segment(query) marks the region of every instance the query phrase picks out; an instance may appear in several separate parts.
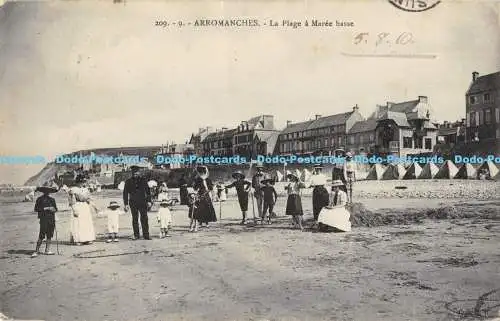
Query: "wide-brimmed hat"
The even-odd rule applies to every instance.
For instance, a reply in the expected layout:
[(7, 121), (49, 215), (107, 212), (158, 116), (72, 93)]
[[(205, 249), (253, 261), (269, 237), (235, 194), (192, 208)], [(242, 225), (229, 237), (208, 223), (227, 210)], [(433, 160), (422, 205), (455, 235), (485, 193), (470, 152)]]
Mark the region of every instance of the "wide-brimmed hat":
[(240, 177), (243, 178), (245, 178), (245, 176), (242, 171), (238, 170), (239, 171), (235, 171), (233, 174), (232, 172), (232, 177), (236, 179)]
[(43, 185), (36, 188), (36, 191), (43, 193), (55, 193), (59, 191), (59, 187), (54, 185), (47, 182), (43, 184)]
[(257, 168), (264, 168), (264, 167), (263, 163), (259, 162), (254, 166)]
[(167, 199), (164, 199), (160, 200), (160, 205), (169, 205), (170, 203)]
[(88, 178), (86, 176), (82, 174), (78, 174), (75, 179), (75, 183), (84, 183), (88, 181)]
[(344, 186), (344, 183), (340, 180), (334, 180), (332, 183), (332, 187), (339, 186)]
[(118, 208), (121, 206), (118, 204), (119, 203), (115, 201), (111, 201), (108, 206), (108, 208), (113, 209)]
[(137, 165), (134, 165), (130, 166), (130, 170), (133, 172), (136, 172), (142, 169), (143, 167)]
[(323, 169), (324, 168), (322, 164), (314, 164), (313, 167), (313, 169)]
[(348, 152), (344, 155), (347, 157), (352, 157), (353, 156), (351, 152)]
[(293, 178), (297, 180), (299, 180), (299, 177), (293, 173), (288, 173), (286, 177), (289, 178), (287, 179)]

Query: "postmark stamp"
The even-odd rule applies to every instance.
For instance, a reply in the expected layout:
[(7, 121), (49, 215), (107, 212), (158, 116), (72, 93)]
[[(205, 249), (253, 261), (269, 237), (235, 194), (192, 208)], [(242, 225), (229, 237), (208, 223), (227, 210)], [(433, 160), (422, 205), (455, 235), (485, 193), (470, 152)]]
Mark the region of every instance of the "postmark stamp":
[(396, 7), (402, 10), (410, 12), (420, 12), (428, 10), (433, 8), (441, 2), (440, 0), (389, 0), (390, 3)]

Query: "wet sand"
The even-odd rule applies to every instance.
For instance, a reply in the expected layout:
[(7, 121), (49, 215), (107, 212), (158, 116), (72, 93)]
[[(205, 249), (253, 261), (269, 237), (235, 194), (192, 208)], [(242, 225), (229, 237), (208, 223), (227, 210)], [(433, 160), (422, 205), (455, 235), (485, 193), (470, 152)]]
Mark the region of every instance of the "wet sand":
[[(283, 216), (285, 197), (279, 197), (276, 211), (279, 216), (273, 225), (239, 226), (240, 210), (233, 197), (222, 204), (222, 220), (195, 234), (187, 232), (187, 209), (178, 205), (174, 212), (174, 230), (171, 238), (158, 239), (159, 230), (154, 221), (155, 213), (149, 213), (153, 241), (129, 241), (132, 234), (130, 215), (121, 216), (120, 243), (106, 244), (103, 239), (106, 227), (106, 218), (98, 218), (94, 220), (99, 239), (94, 244), (80, 247), (68, 245), (68, 205), (62, 194), (56, 196), (60, 208), (58, 230), (60, 255), (30, 258), (38, 230), (37, 220), (30, 203), (4, 203), (0, 205), (0, 271), (0, 312), (19, 319), (68, 320), (415, 320), (470, 320), (493, 319), (500, 311), (500, 220), (495, 215), (500, 207), (499, 198), (479, 201), (471, 193), (468, 197), (439, 199), (387, 197), (382, 198), (364, 197), (357, 200), (371, 210), (391, 214), (404, 213), (406, 208), (434, 208), (446, 205), (469, 211), (473, 208), (490, 213), (490, 219), (479, 218), (435, 220), (426, 220), (419, 224), (391, 225), (369, 228), (356, 226), (351, 233), (316, 233), (291, 229), (289, 218)], [(99, 206), (103, 207), (113, 200), (120, 200), (120, 191), (106, 191), (95, 197)], [(304, 195), (303, 202), (306, 220), (311, 218), (311, 198)], [(436, 194), (441, 193), (445, 182), (431, 186)], [(480, 182), (468, 183), (473, 191), (481, 190)], [(371, 185), (367, 184), (363, 195), (369, 195)], [(219, 203), (214, 206), (219, 216)]]

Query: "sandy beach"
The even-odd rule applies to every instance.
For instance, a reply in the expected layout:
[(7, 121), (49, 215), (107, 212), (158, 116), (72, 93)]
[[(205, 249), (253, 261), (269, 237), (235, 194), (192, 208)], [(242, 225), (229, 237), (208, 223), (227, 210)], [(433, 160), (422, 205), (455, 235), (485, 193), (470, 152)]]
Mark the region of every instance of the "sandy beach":
[[(273, 225), (239, 226), (240, 214), (237, 202), (232, 195), (222, 205), (222, 220), (197, 233), (189, 233), (186, 206), (176, 206), (173, 213), (174, 229), (171, 238), (158, 239), (159, 229), (154, 220), (156, 213), (150, 212), (150, 224), (153, 241), (129, 241), (132, 234), (130, 214), (120, 217), (120, 243), (105, 244), (106, 219), (94, 217), (98, 240), (93, 245), (73, 246), (68, 244), (68, 221), (70, 213), (63, 193), (56, 194), (60, 212), (57, 226), (60, 255), (30, 258), (38, 230), (38, 224), (32, 203), (11, 202), (4, 195), (0, 208), (0, 229), (2, 236), (0, 246), (0, 312), (17, 319), (66, 320), (338, 320), (410, 320), (414, 321), (457, 320), (492, 320), (500, 315), (500, 224), (498, 182), (441, 180), (437, 181), (422, 181), (358, 182), (356, 208), (363, 208), (381, 217), (392, 217), (378, 226), (370, 227), (353, 225), (352, 233), (320, 233), (292, 230), (289, 218), (284, 215), (285, 196), (279, 197), (276, 211), (279, 216)], [(113, 199), (121, 203), (120, 191), (110, 190), (95, 195), (96, 203), (103, 208)], [(303, 199), (306, 220), (311, 219), (311, 197), (306, 194)], [(452, 208), (454, 215), (440, 215), (439, 210)], [(419, 187), (426, 186), (426, 194), (418, 193)], [(215, 203), (216, 211), (219, 216), (219, 204)], [(394, 189), (404, 185), (407, 189)]]

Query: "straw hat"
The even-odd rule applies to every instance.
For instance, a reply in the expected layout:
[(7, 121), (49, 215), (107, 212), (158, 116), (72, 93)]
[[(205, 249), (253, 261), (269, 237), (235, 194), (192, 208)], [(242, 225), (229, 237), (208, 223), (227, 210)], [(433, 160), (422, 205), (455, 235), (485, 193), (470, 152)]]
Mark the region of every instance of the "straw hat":
[(313, 167), (313, 169), (323, 169), (324, 167), (323, 168), (322, 164), (315, 164)]
[(261, 181), (262, 184), (271, 183), (275, 182), (274, 181), (274, 179), (268, 175), (265, 175), (263, 179)]
[(119, 208), (121, 206), (117, 203), (119, 202), (113, 201), (111, 201), (108, 206), (108, 208), (113, 209)]
[(334, 180), (332, 183), (332, 187), (339, 186), (344, 186), (344, 183), (340, 180)]
[(132, 165), (131, 167), (130, 165), (130, 169), (132, 172), (136, 172), (140, 170), (140, 167), (136, 165)]
[(55, 186), (56, 185), (51, 185), (51, 184), (47, 182), (43, 184), (43, 186), (38, 187), (37, 186), (36, 191), (43, 193), (55, 193), (59, 191), (59, 187)]
[(287, 176), (288, 179), (292, 178), (298, 180), (299, 180), (299, 177), (296, 175), (292, 173), (288, 173)]
[(352, 157), (353, 156), (351, 152), (347, 152), (346, 155), (346, 157)]
[(239, 170), (235, 172), (232, 175), (232, 177), (236, 179), (240, 177), (243, 178), (245, 178), (245, 176), (242, 172), (242, 171)]

